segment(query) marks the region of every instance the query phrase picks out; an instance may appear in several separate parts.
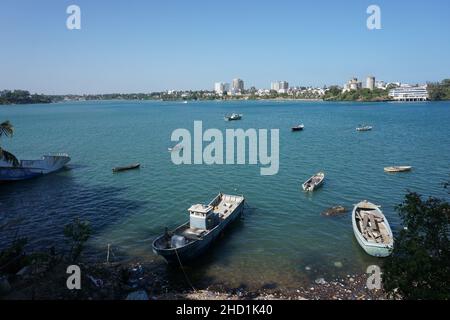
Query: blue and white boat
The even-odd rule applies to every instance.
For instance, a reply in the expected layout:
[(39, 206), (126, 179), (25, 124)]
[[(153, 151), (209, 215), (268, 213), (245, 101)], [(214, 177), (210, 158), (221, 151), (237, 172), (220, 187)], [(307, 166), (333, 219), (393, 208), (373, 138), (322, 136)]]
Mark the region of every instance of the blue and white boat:
[(13, 164), (2, 160), (0, 160), (0, 182), (14, 181), (25, 180), (33, 178), (39, 176), (51, 173), (59, 170), (69, 163), (71, 159), (67, 154), (63, 153), (57, 153), (59, 154), (44, 155), (41, 159), (35, 160), (20, 160), (18, 166), (13, 166)]
[(354, 206), (352, 214), (352, 224), (355, 236), (359, 244), (365, 251), (368, 254), (375, 257), (386, 257), (390, 255), (393, 249), (394, 243), (394, 239), (392, 231), (386, 218), (380, 209), (381, 208), (367, 201), (362, 201)]
[(152, 245), (154, 253), (163, 257), (169, 264), (177, 264), (187, 262), (197, 257), (205, 252), (227, 226), (241, 215), (244, 209), (244, 204), (245, 200), (243, 196), (228, 195), (220, 193), (208, 205), (198, 204), (192, 206), (188, 209), (190, 217), (190, 221), (169, 232), (167, 231), (162, 235), (155, 239)]

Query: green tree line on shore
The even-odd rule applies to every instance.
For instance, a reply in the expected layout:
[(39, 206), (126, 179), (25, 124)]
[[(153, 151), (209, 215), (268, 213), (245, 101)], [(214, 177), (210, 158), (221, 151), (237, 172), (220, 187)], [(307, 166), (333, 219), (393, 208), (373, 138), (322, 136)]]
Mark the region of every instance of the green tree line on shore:
[(442, 81), (437, 83), (429, 83), (428, 86), (428, 90), (430, 98), (430, 100), (434, 101), (449, 100), (450, 100), (450, 79), (446, 79)]

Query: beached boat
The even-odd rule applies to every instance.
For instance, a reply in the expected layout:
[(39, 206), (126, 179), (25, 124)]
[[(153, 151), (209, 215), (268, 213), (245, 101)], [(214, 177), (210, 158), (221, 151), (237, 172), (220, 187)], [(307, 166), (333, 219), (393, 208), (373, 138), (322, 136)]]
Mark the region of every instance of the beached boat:
[(392, 251), (394, 243), (394, 239), (392, 231), (386, 218), (380, 209), (381, 208), (367, 201), (362, 201), (354, 206), (352, 214), (352, 224), (354, 233), (357, 240), (360, 245), (369, 255), (377, 257), (386, 257), (390, 255)]
[(136, 163), (127, 166), (117, 167), (116, 167), (111, 170), (115, 173), (125, 171), (132, 170), (140, 168), (140, 163)]
[(302, 185), (303, 190), (306, 191), (313, 191), (320, 187), (323, 183), (325, 178), (325, 174), (323, 172), (319, 172), (310, 178), (305, 182)]
[(302, 131), (304, 128), (304, 126), (305, 125), (301, 124), (296, 126), (291, 128), (291, 129), (293, 132), (298, 131)]
[(362, 125), (361, 125), (355, 129), (358, 131), (361, 132), (371, 131), (373, 128), (372, 126)]
[(23, 160), (19, 161), (19, 165), (15, 167), (12, 164), (2, 160), (0, 160), (0, 182), (25, 180), (33, 178), (39, 176), (51, 173), (59, 170), (69, 163), (71, 159), (67, 154), (63, 153), (56, 153), (58, 154), (45, 155), (41, 159), (35, 160)]
[(241, 120), (242, 118), (242, 114), (238, 114), (234, 113), (230, 115), (227, 115), (223, 118), (227, 121), (232, 121)]
[(205, 252), (227, 226), (242, 214), (245, 200), (243, 196), (228, 195), (220, 193), (207, 205), (197, 204), (192, 206), (188, 209), (190, 216), (190, 221), (169, 232), (167, 231), (162, 235), (155, 239), (152, 245), (154, 253), (163, 257), (169, 263), (179, 264), (180, 260), (183, 263), (192, 260)]
[(390, 173), (407, 172), (412, 170), (412, 166), (394, 166), (390, 167), (385, 167), (384, 170), (385, 172)]

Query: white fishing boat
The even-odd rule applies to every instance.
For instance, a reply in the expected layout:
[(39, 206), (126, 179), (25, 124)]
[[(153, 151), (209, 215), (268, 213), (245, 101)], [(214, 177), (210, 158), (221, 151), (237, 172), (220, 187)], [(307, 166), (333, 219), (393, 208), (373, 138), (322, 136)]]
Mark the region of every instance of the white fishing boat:
[(154, 240), (152, 247), (154, 253), (161, 256), (170, 264), (175, 264), (184, 263), (192, 260), (206, 252), (211, 245), (229, 225), (241, 215), (244, 209), (245, 198), (242, 196), (228, 195), (220, 193), (208, 205), (198, 204), (192, 206), (188, 209), (190, 220), (171, 231), (166, 230), (166, 232)]
[(24, 180), (51, 173), (59, 170), (69, 163), (71, 159), (67, 154), (63, 153), (56, 153), (58, 154), (44, 155), (41, 159), (35, 160), (20, 160), (18, 166), (13, 166), (13, 164), (5, 161), (0, 160), (0, 182)]
[(232, 121), (241, 120), (242, 118), (242, 114), (232, 113), (234, 114), (228, 115), (227, 115), (223, 118), (227, 121)]
[(175, 146), (171, 148), (168, 148), (169, 153), (170, 152), (174, 152), (183, 150), (183, 147), (178, 145)]
[(361, 132), (371, 131), (374, 128), (371, 126), (365, 125), (361, 125), (355, 129), (358, 131)]
[(368, 254), (375, 257), (386, 257), (390, 255), (392, 251), (394, 243), (394, 239), (392, 231), (386, 218), (379, 207), (367, 201), (362, 201), (354, 206), (352, 214), (352, 224), (354, 233), (357, 240), (360, 245), (366, 252)]
[(323, 172), (319, 172), (310, 178), (305, 182), (302, 185), (303, 190), (311, 192), (314, 191), (318, 188), (324, 183), (325, 175)]
[(391, 167), (386, 167), (385, 166), (384, 171), (388, 173), (392, 173), (407, 172), (412, 170), (412, 166), (393, 166)]

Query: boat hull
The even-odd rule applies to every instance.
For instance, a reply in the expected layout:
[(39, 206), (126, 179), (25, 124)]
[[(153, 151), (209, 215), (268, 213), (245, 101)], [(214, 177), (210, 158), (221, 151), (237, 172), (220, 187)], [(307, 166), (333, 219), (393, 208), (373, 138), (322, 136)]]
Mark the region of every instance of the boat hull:
[(26, 180), (51, 173), (55, 172), (61, 169), (71, 161), (70, 157), (66, 155), (60, 155), (56, 156), (45, 156), (41, 159), (37, 160), (24, 160), (20, 161), (20, 165), (14, 168), (11, 164), (4, 162), (4, 161), (0, 163), (0, 182), (17, 181)]
[[(242, 201), (228, 218), (219, 224), (201, 239), (193, 241), (182, 247), (175, 249), (176, 248), (164, 249), (159, 248), (156, 244), (164, 239), (165, 235), (158, 237), (153, 243), (152, 248), (154, 253), (161, 256), (170, 264), (178, 265), (181, 261), (182, 264), (189, 262), (202, 255), (206, 252), (224, 230), (233, 222), (242, 215), (245, 201)], [(183, 225), (179, 227), (185, 226)]]
[[(388, 257), (392, 252), (393, 248), (393, 244), (381, 244), (371, 243), (365, 240), (361, 233), (359, 231), (356, 220), (356, 211), (358, 207), (356, 204), (352, 212), (352, 225), (355, 237), (357, 241), (360, 246), (367, 254), (372, 256), (381, 258)], [(384, 217), (385, 225), (392, 237), (392, 232), (389, 224), (387, 220), (381, 211), (377, 211)]]

